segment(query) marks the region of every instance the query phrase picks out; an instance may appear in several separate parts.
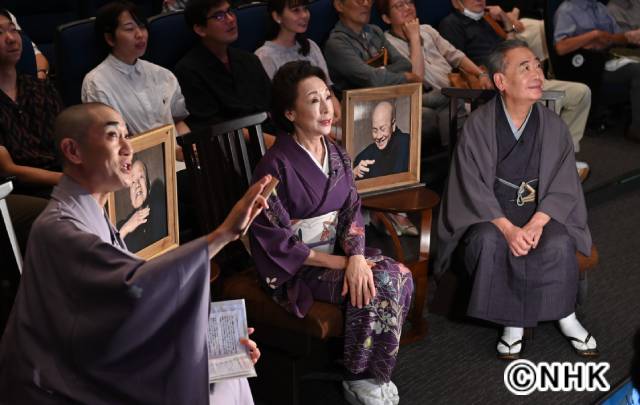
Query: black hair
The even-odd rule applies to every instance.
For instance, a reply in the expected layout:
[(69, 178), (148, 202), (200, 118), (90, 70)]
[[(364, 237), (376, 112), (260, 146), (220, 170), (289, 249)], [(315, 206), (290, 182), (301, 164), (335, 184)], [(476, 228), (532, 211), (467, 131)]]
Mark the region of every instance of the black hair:
[[(306, 6), (309, 4), (309, 0), (269, 0), (267, 4), (267, 18), (265, 39), (270, 40), (276, 38), (280, 30), (280, 25), (275, 22), (272, 16), (272, 11), (280, 15), (284, 12), (285, 7), (294, 8), (300, 6)], [(309, 41), (305, 33), (298, 33), (294, 36), (300, 47), (299, 53), (304, 56), (309, 55), (310, 49)]]
[(289, 133), (293, 132), (294, 128), (292, 123), (285, 116), (286, 111), (293, 109), (295, 104), (298, 92), (298, 86), (301, 81), (310, 77), (317, 77), (327, 83), (326, 75), (323, 70), (307, 61), (302, 60), (289, 62), (280, 67), (274, 76), (272, 84), (272, 118), (279, 127)]
[(0, 15), (2, 15), (4, 16), (11, 21), (12, 21), (11, 15), (10, 14), (7, 9), (3, 8), (0, 8)]
[(135, 4), (125, 0), (119, 0), (107, 4), (101, 7), (97, 12), (95, 22), (95, 33), (97, 42), (100, 46), (102, 51), (106, 54), (111, 52), (111, 47), (107, 42), (105, 38), (105, 34), (109, 34), (115, 37), (115, 32), (118, 26), (118, 17), (124, 12), (129, 12), (135, 23), (140, 27), (147, 27), (147, 21), (146, 17), (140, 8)]
[(225, 2), (231, 4), (230, 0), (191, 0), (187, 2), (184, 12), (185, 21), (189, 28), (192, 29), (194, 25), (203, 26), (207, 26), (207, 13), (213, 8), (218, 7)]

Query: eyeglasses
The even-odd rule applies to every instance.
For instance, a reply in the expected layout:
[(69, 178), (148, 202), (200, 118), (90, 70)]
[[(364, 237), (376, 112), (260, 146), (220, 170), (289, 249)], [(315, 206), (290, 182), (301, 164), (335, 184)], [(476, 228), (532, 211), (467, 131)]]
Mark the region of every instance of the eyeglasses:
[(412, 7), (414, 6), (414, 1), (412, 0), (401, 0), (391, 7), (397, 10)]
[(235, 11), (231, 8), (229, 8), (229, 9), (221, 11), (219, 11), (206, 18), (207, 20), (212, 19), (213, 19), (217, 22), (223, 22), (227, 17), (232, 19), (235, 15)]

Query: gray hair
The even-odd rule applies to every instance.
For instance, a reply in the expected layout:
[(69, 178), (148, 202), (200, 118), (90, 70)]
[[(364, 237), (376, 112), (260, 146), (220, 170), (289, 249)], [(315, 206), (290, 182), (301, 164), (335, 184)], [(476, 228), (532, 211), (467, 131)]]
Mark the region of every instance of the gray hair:
[[(493, 77), (495, 73), (504, 73), (505, 65), (505, 57), (508, 51), (519, 48), (525, 48), (530, 49), (526, 42), (516, 39), (510, 39), (502, 42), (495, 47), (494, 48), (489, 56), (487, 69), (488, 68), (490, 77), (493, 81)], [(495, 81), (493, 83), (495, 88)]]

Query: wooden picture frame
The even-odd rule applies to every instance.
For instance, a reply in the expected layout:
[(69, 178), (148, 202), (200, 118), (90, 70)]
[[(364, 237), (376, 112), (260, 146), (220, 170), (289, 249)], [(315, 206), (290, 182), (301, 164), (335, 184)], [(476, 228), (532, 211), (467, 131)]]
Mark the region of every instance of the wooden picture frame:
[(108, 203), (109, 218), (121, 235), (129, 250), (144, 259), (150, 259), (178, 246), (179, 238), (178, 217), (176, 187), (175, 130), (172, 124), (141, 133), (130, 140), (134, 153), (131, 170), (132, 182), (130, 187), (109, 194)]
[[(351, 156), (357, 188), (360, 194), (373, 194), (419, 185), (420, 176), (422, 83), (408, 84), (344, 91), (342, 108), (343, 138), (346, 151)], [(368, 173), (356, 169), (362, 160)], [(374, 126), (374, 115), (378, 125)], [(376, 161), (368, 164), (367, 161)]]

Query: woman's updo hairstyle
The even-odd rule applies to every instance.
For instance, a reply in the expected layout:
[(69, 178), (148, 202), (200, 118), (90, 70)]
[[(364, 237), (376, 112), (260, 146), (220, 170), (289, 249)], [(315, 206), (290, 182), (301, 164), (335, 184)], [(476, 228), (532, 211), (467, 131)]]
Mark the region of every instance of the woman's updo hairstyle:
[(312, 65), (307, 61), (293, 61), (287, 63), (280, 67), (273, 78), (272, 87), (272, 118), (278, 127), (287, 132), (292, 133), (294, 129), (293, 123), (286, 118), (285, 113), (294, 108), (298, 92), (298, 86), (300, 82), (310, 77), (317, 77), (326, 83), (326, 76), (323, 70), (316, 66)]

